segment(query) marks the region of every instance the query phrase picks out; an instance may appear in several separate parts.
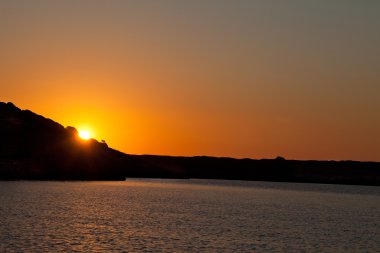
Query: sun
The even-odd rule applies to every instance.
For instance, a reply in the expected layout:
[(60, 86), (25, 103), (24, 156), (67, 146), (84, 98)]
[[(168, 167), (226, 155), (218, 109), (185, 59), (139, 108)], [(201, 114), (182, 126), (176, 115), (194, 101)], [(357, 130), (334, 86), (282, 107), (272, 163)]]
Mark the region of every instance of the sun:
[(80, 130), (79, 133), (79, 137), (82, 139), (87, 140), (91, 138), (91, 133), (87, 130)]

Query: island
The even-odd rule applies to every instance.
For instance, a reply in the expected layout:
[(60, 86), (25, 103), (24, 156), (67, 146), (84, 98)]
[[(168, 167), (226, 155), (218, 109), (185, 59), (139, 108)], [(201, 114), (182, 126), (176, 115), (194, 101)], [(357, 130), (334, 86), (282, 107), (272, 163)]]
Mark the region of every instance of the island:
[(224, 157), (214, 157), (204, 156), (188, 157), (126, 154), (111, 148), (103, 141), (92, 139), (85, 141), (79, 139), (78, 131), (73, 127), (65, 127), (56, 122), (28, 110), (22, 110), (11, 103), (0, 102), (0, 180), (125, 180), (125, 178), (176, 178), (187, 179), (191, 178), (237, 180), (320, 183), (335, 184), (380, 185), (380, 162), (344, 161), (318, 161), (290, 160), (280, 157), (272, 159), (239, 159)]

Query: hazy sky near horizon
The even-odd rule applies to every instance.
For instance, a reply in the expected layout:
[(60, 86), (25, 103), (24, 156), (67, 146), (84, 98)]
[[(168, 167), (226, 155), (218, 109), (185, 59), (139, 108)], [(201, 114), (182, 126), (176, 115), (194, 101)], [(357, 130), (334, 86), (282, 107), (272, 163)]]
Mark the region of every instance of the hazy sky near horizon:
[(297, 0), (228, 1), (196, 0), (188, 1), (56, 0), (2, 0), (0, 4), (0, 101), (12, 101), (16, 105), (53, 119), (61, 124), (90, 129), (98, 140), (104, 139), (111, 147), (134, 154), (205, 155), (262, 158), (280, 156), (295, 159), (325, 159), (380, 160), (380, 1), (328, 0), (315, 1)]

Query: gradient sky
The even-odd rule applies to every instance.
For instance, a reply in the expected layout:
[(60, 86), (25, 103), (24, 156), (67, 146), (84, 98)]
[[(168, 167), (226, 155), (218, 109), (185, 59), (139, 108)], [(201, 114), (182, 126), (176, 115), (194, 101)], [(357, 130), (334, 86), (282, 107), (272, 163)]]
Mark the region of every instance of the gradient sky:
[(313, 1), (301, 0), (223, 1), (201, 0), (184, 1), (64, 0), (8, 0), (1, 0), (0, 8), (0, 99), (51, 118), (65, 126), (70, 125), (79, 128), (90, 128), (98, 140), (104, 139), (111, 147), (134, 154), (201, 155), (265, 158), (280, 156), (292, 159), (380, 160), (380, 1), (328, 0)]

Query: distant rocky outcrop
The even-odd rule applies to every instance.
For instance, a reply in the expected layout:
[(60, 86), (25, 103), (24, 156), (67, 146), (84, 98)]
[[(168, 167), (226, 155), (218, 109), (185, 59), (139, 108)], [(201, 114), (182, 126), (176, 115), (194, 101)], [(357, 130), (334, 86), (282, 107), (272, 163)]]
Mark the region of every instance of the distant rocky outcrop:
[(0, 103), (0, 132), (1, 136), (0, 155), (0, 178), (5, 179), (97, 179), (101, 178), (108, 179), (114, 179), (118, 178), (114, 171), (117, 165), (124, 163), (125, 155), (119, 153), (108, 148), (106, 144), (100, 143), (93, 139), (86, 141), (82, 141), (78, 138), (78, 134), (76, 129), (72, 127), (65, 128), (61, 125), (51, 120), (26, 110), (21, 110), (10, 103)]
[(228, 179), (326, 183), (353, 184), (380, 185), (380, 163), (372, 162), (338, 161), (305, 161), (287, 160), (281, 157), (274, 159), (264, 159), (258, 160), (208, 157), (204, 156), (196, 157), (182, 157), (143, 155), (128, 155), (108, 147), (104, 139), (100, 142), (94, 139), (84, 141), (79, 139), (77, 130), (73, 127), (65, 127), (51, 120), (27, 110), (21, 110), (11, 103), (0, 103), (0, 180), (17, 180), (21, 179), (34, 180), (123, 180), (127, 177), (185, 178)]

